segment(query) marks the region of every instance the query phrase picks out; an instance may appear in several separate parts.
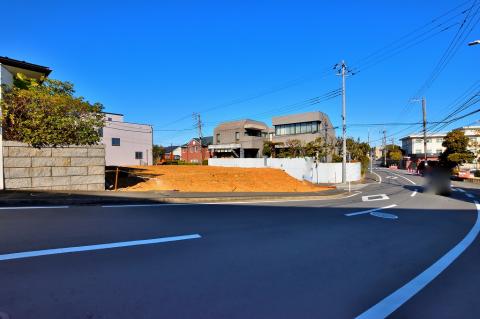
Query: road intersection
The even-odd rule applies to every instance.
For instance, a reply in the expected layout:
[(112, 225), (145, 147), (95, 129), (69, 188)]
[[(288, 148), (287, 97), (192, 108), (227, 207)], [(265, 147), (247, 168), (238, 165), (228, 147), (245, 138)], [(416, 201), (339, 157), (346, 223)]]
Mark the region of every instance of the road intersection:
[(452, 318), (477, 318), (480, 310), (476, 297), (480, 291), (478, 221), (478, 190), (459, 186), (450, 198), (422, 192), (423, 178), (403, 172), (375, 169), (376, 180), (341, 199), (201, 204), (168, 204), (89, 206), (1, 209), (0, 216), (0, 311), (12, 318), (345, 318)]

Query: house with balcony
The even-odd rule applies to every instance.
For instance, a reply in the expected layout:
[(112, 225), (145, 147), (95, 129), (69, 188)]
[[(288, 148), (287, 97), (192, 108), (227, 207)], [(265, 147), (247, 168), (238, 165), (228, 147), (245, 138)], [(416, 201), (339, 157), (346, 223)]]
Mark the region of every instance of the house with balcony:
[[(274, 132), (272, 140), (276, 144), (277, 150), (287, 146), (289, 140), (299, 140), (302, 146), (319, 138), (320, 138), (330, 145), (334, 145), (336, 142), (335, 130), (328, 117), (325, 113), (318, 111), (310, 112), (275, 117), (271, 120), (274, 127)], [(325, 158), (328, 162), (331, 158)]]
[(211, 152), (213, 157), (225, 157), (248, 158), (257, 158), (262, 157), (263, 147), (264, 142), (268, 136), (269, 128), (265, 123), (249, 119), (242, 120), (222, 123), (214, 129), (213, 143), (207, 147)]
[[(50, 68), (43, 66), (27, 62), (0, 56), (0, 101), (2, 97), (2, 90), (4, 86), (9, 86), (13, 85), (15, 77), (18, 73), (24, 74), (30, 78), (39, 80), (43, 78), (48, 77), (52, 71)], [(4, 174), (3, 151), (3, 138), (0, 131), (0, 189), (4, 189)]]

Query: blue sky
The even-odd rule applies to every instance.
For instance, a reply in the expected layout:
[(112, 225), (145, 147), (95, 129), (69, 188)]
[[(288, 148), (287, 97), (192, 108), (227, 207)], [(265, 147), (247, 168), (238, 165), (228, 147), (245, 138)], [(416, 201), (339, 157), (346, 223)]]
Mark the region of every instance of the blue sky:
[[(344, 1), (340, 2), (312, 1), (138, 1), (121, 4), (117, 1), (8, 1), (1, 4), (3, 28), (0, 55), (49, 66), (54, 70), (50, 77), (75, 82), (77, 92), (91, 101), (103, 103), (106, 111), (124, 113), (127, 121), (153, 124), (156, 131), (154, 139), (156, 143), (166, 145), (182, 143), (196, 135), (195, 131), (159, 131), (170, 129), (180, 130), (193, 128), (192, 112), (199, 112), (206, 124), (204, 134), (208, 136), (219, 121), (248, 117), (264, 121), (271, 126), (271, 115), (283, 115), (274, 110), (318, 96), (341, 86), (334, 70), (324, 72), (343, 59), (351, 66), (359, 66), (355, 62), (430, 21), (464, 1)], [(421, 119), (420, 105), (407, 103), (432, 71), (457, 31), (456, 26), (431, 38), (347, 79), (347, 123), (413, 122)], [(469, 47), (465, 42), (426, 93), (429, 120), (437, 120), (446, 114), (444, 108), (478, 79), (480, 64), (480, 46)], [(329, 115), (334, 125), (341, 124), (341, 98), (336, 98), (322, 103), (291, 110), (295, 112), (321, 110)], [(352, 127), (347, 131), (350, 136), (366, 139), (368, 127)], [(379, 142), (381, 127), (371, 127), (370, 132), (375, 144)], [(452, 127), (473, 123), (478, 117), (472, 116), (456, 123)], [(467, 41), (480, 38), (479, 28), (475, 27)], [(292, 87), (274, 91), (296, 79), (304, 79)], [(394, 133), (403, 127), (386, 126), (387, 134)], [(229, 103), (258, 95), (262, 96), (240, 103)], [(416, 130), (412, 128), (398, 134), (395, 138)]]

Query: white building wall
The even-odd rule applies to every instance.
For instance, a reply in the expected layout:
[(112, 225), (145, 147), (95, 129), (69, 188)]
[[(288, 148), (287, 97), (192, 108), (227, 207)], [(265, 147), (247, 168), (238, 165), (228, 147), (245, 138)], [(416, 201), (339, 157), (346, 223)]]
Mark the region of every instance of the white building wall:
[[(124, 166), (131, 165), (152, 165), (153, 163), (152, 149), (153, 145), (153, 131), (151, 125), (123, 122), (123, 116), (120, 119), (118, 114), (116, 118), (122, 121), (116, 121), (112, 119), (112, 121), (105, 120), (105, 126), (103, 129), (103, 136), (101, 141), (105, 146), (105, 155), (106, 165)], [(112, 138), (120, 138), (120, 146), (116, 146), (112, 145)], [(142, 159), (135, 159), (135, 152), (142, 152)], [(106, 114), (106, 119), (110, 117), (114, 117), (114, 115)]]
[[(207, 161), (209, 166), (233, 167), (254, 168), (275, 168), (284, 170), (288, 174), (298, 180), (305, 180), (314, 183), (342, 183), (342, 163), (321, 163), (315, 164), (312, 158), (211, 158)], [(347, 181), (359, 181), (361, 178), (361, 163), (347, 163)]]

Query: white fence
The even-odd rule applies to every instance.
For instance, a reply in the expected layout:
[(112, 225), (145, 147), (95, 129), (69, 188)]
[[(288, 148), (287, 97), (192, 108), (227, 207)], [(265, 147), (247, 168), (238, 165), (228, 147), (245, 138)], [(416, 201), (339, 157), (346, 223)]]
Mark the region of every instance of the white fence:
[[(207, 163), (211, 166), (232, 167), (255, 168), (274, 168), (281, 169), (291, 176), (299, 180), (305, 180), (314, 183), (342, 183), (342, 163), (314, 163), (313, 159), (309, 158), (210, 158)], [(347, 181), (357, 181), (361, 179), (361, 163), (347, 163)]]

